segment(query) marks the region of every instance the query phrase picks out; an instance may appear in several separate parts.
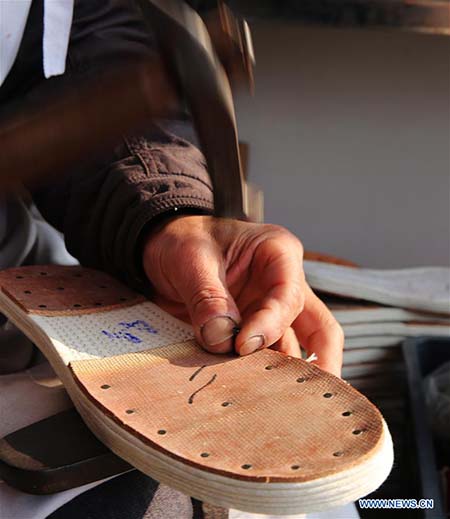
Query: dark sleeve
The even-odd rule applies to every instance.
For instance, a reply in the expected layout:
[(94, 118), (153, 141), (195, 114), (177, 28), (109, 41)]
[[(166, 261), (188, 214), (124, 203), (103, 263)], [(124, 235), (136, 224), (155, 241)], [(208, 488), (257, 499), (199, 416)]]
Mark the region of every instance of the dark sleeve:
[(160, 127), (153, 126), (144, 136), (125, 139), (110, 156), (78, 168), (76, 172), (65, 175), (34, 191), (33, 198), (44, 217), (64, 234), (67, 248), (83, 265), (107, 271), (135, 288), (143, 290), (146, 286), (141, 263), (143, 236), (164, 217), (185, 212), (197, 214), (211, 214), (213, 209), (212, 190), (203, 155), (192, 143)]

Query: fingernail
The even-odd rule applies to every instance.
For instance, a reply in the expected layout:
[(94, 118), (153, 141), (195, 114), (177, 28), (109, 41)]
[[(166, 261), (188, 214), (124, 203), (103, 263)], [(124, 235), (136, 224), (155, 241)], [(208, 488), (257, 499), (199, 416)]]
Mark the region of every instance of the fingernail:
[(265, 338), (264, 335), (255, 335), (246, 341), (241, 347), (239, 352), (241, 356), (247, 355), (252, 353), (260, 349), (264, 346), (265, 342)]
[(227, 316), (219, 316), (211, 319), (204, 324), (201, 329), (201, 334), (206, 346), (212, 346), (220, 344), (228, 339), (232, 338), (235, 334), (235, 330), (237, 326), (236, 322), (231, 318)]

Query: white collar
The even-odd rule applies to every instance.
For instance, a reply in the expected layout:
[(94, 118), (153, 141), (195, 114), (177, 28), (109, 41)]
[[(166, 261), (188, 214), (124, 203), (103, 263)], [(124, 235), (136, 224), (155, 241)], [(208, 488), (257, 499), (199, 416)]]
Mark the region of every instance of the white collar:
[[(74, 0), (44, 0), (44, 24), (43, 47), (43, 68), (45, 77), (47, 78), (64, 73), (73, 15)], [(23, 36), (32, 0), (0, 0), (0, 85), (2, 84), (14, 64)]]

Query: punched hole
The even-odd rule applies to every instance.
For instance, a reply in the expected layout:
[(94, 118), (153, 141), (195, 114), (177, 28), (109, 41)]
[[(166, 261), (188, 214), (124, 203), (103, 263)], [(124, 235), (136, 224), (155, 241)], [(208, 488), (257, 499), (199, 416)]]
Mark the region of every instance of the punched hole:
[(342, 413), (342, 416), (347, 417), (352, 415), (354, 413), (351, 411), (346, 411)]
[(124, 297), (121, 297), (120, 300), (122, 302), (126, 301), (128, 299)]
[(344, 452), (343, 454), (343, 451), (337, 451), (333, 453), (334, 458), (335, 457), (339, 457), (343, 456)]
[(135, 410), (133, 409), (128, 409), (124, 412), (126, 412), (126, 414), (131, 414), (135, 413)]
[(105, 289), (108, 288), (104, 285), (99, 285), (99, 288)]
[(102, 306), (102, 303), (100, 302), (96, 302), (95, 301), (94, 306)]
[(333, 396), (333, 394), (328, 392), (326, 393), (324, 393), (323, 396), (325, 398), (332, 398)]
[(252, 467), (252, 465), (250, 464), (243, 464), (241, 467), (242, 469), (247, 470), (251, 469)]
[(307, 380), (303, 377), (300, 377), (295, 380), (299, 383), (303, 383)]
[(231, 405), (231, 402), (225, 401), (227, 402), (223, 402), (221, 405), (224, 407), (228, 407), (227, 406)]
[(163, 429), (159, 429), (161, 430), (158, 430), (158, 434), (160, 435), (164, 435), (168, 432), (167, 431)]
[(74, 304), (73, 307), (75, 308), (79, 308), (83, 305), (79, 304)]
[(353, 436), (354, 435), (358, 435), (362, 434), (363, 430), (359, 429), (356, 429), (352, 431)]
[(24, 277), (20, 275), (18, 275), (17, 274), (16, 279), (23, 279)]
[(298, 465), (292, 465), (291, 468), (293, 470), (299, 470), (300, 468), (300, 466)]
[(204, 452), (199, 455), (203, 458), (206, 458), (210, 456), (210, 454), (206, 452)]
[(40, 272), (40, 275), (45, 276), (47, 275), (47, 272)]
[(63, 291), (64, 289), (64, 287), (57, 287), (58, 292), (59, 291)]
[(25, 290), (24, 293), (27, 294), (31, 294), (31, 291), (29, 290)]
[(265, 367), (265, 370), (272, 370), (274, 367), (270, 365), (269, 365)]
[(47, 308), (47, 305), (43, 304), (41, 304), (40, 303), (39, 308)]
[(102, 386), (101, 384), (101, 389), (104, 389), (105, 390), (110, 388), (111, 386), (107, 384), (103, 384)]

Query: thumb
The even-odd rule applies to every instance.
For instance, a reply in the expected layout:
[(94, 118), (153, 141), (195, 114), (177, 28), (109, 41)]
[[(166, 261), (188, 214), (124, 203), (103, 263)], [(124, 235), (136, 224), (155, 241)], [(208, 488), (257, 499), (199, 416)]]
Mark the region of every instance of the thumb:
[(226, 285), (226, 278), (222, 255), (219, 249), (209, 243), (203, 242), (185, 251), (185, 265), (180, 268), (178, 278), (178, 291), (188, 311), (197, 339), (206, 350), (215, 353), (224, 353), (234, 350), (234, 337), (237, 333), (240, 316), (237, 306)]

